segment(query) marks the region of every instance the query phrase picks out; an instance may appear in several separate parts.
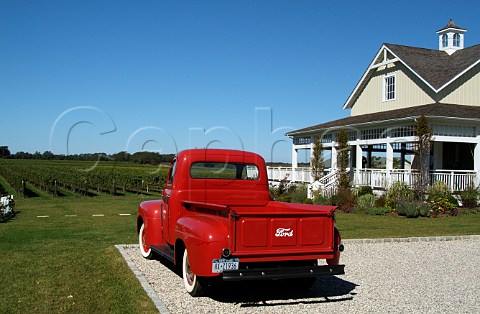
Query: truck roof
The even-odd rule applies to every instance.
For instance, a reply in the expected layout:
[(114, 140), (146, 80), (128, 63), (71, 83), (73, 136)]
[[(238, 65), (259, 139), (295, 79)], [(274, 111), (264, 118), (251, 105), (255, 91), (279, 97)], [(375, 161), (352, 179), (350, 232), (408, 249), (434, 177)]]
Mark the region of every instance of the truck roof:
[(265, 163), (264, 159), (259, 155), (255, 153), (246, 151), (227, 149), (215, 149), (204, 148), (200, 149), (189, 149), (179, 152), (177, 156), (177, 160), (184, 159), (184, 158), (191, 159), (197, 161), (218, 161), (241, 162), (253, 162), (256, 164), (260, 163), (263, 164)]

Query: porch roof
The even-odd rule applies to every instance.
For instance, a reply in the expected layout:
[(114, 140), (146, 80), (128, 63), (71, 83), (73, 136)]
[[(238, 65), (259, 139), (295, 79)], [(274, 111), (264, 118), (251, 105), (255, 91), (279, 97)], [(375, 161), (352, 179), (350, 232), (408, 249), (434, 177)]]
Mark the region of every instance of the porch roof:
[(309, 134), (331, 128), (347, 127), (352, 126), (358, 126), (363, 124), (378, 123), (383, 123), (398, 120), (413, 120), (423, 114), (426, 118), (453, 118), (473, 120), (480, 120), (480, 107), (474, 106), (459, 105), (439, 103), (433, 103), (431, 104), (417, 106), (382, 112), (353, 116), (331, 121), (313, 126), (308, 127), (292, 131), (285, 134), (287, 136), (292, 136), (304, 134)]

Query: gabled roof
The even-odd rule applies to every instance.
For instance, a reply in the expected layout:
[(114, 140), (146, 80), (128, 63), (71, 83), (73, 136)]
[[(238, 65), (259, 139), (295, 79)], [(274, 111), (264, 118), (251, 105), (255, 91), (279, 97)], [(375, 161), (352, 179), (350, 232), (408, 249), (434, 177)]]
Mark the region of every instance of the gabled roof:
[(391, 121), (408, 120), (413, 120), (422, 115), (428, 118), (453, 118), (471, 120), (476, 120), (480, 121), (480, 107), (476, 106), (457, 105), (451, 104), (433, 103), (431, 104), (418, 106), (368, 114), (353, 116), (348, 117), (289, 132), (284, 135), (290, 136), (313, 133), (331, 128), (350, 127), (356, 127), (372, 123), (383, 123)]
[(433, 92), (437, 93), (446, 87), (480, 62), (480, 45), (477, 45), (459, 50), (450, 55), (443, 51), (437, 50), (390, 44), (387, 43), (382, 45), (379, 51), (349, 97), (344, 105), (344, 109), (351, 108), (362, 90), (368, 83), (371, 76), (378, 66), (377, 61), (380, 56), (385, 51), (393, 56), (389, 62), (400, 62), (406, 66), (415, 75), (429, 87)]

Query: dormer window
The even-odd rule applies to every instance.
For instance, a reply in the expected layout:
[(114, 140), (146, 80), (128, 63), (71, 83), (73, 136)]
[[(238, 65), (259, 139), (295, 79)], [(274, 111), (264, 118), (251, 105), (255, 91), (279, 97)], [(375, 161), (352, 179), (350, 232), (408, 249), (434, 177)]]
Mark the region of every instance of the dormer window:
[(448, 45), (448, 38), (447, 34), (443, 34), (442, 37), (442, 47), (447, 47)]
[(392, 73), (384, 76), (383, 87), (383, 101), (388, 101), (395, 100), (396, 84), (396, 78), (394, 73)]
[(460, 35), (457, 33), (456, 32), (453, 36), (453, 46), (458, 47), (460, 47)]

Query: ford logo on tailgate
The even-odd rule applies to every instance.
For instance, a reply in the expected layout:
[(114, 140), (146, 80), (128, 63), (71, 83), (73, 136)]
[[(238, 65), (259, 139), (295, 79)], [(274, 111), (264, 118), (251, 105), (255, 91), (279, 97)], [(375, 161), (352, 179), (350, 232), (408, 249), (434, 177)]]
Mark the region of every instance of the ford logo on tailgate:
[(275, 235), (275, 237), (293, 237), (293, 229), (289, 228), (277, 228)]

